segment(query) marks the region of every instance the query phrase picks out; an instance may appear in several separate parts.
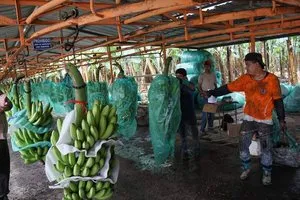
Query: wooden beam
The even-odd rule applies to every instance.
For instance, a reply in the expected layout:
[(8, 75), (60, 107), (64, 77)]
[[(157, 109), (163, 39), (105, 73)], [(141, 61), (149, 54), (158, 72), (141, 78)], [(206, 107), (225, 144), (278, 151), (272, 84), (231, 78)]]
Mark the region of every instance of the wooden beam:
[[(218, 36), (213, 38), (203, 39), (199, 39), (188, 42), (184, 42), (171, 45), (167, 46), (170, 48), (175, 48), (173, 47), (179, 48), (183, 48), (188, 46), (205, 44), (210, 43), (220, 42), (229, 40), (230, 38), (231, 37), (226, 35), (224, 36)], [(267, 30), (254, 32), (256, 37), (267, 35), (289, 34), (298, 33), (300, 32), (300, 28), (295, 28), (291, 29), (283, 29)], [(239, 34), (235, 35), (234, 40), (231, 42), (238, 41), (249, 41), (250, 33), (241, 33), (243, 34)]]
[(25, 44), (24, 31), (24, 26), (19, 24), (21, 23), (20, 22), (22, 18), (22, 16), (20, 4), (18, 0), (14, 0), (15, 2), (15, 6), (17, 21), (19, 25), (18, 26), (19, 36), (21, 45), (24, 45)]
[[(42, 6), (45, 4), (49, 3), (49, 0), (19, 0), (20, 5), (25, 6)], [(76, 2), (70, 1), (65, 4), (67, 5), (77, 7), (81, 9), (89, 11), (90, 9), (89, 2)], [(102, 9), (107, 8), (114, 7), (114, 4), (106, 3), (95, 3), (94, 5), (96, 9)], [(14, 5), (14, 0), (1, 0), (0, 3), (0, 5)]]
[(289, 5), (296, 6), (300, 7), (300, 1), (298, 0), (275, 0), (276, 2)]
[(3, 42), (4, 43), (4, 47), (6, 59), (7, 61), (9, 59), (8, 50), (7, 40), (5, 38)]
[[(243, 11), (233, 12), (222, 14), (215, 15), (211, 16), (208, 16), (204, 18), (203, 23), (200, 19), (190, 20), (189, 19), (187, 26), (191, 26), (203, 24), (208, 24), (233, 20), (243, 19), (252, 17), (269, 16), (274, 16), (274, 13), (272, 12), (272, 8), (259, 8), (261, 9)], [(133, 36), (147, 34), (153, 32), (162, 31), (168, 29), (182, 27), (186, 24), (182, 21), (176, 21), (178, 22), (173, 22), (163, 25), (141, 30), (139, 30), (124, 36), (125, 39), (129, 38)], [(290, 7), (279, 7), (281, 8), (277, 8), (277, 14), (295, 13), (300, 12), (300, 8)]]
[(10, 18), (3, 15), (0, 15), (0, 26), (4, 25), (2, 26), (9, 25), (16, 25), (17, 24), (15, 20)]
[(194, 6), (197, 5), (193, 2), (190, 3), (190, 4), (175, 6), (174, 6), (163, 8), (158, 9), (147, 12), (133, 17), (128, 19), (124, 20), (124, 24), (130, 24), (130, 23), (138, 21), (143, 19), (148, 18), (152, 16), (159, 15), (161, 14), (170, 12), (175, 10), (182, 9), (188, 7)]
[[(42, 36), (49, 33), (56, 31), (60, 29), (66, 28), (73, 25), (78, 25), (80, 26), (88, 24), (109, 18), (130, 14), (133, 12), (140, 12), (165, 7), (181, 5), (189, 4), (194, 1), (192, 0), (163, 0), (165, 1), (157, 0), (146, 0), (142, 2), (126, 4), (118, 6), (114, 8), (110, 8), (101, 10), (100, 12), (97, 12), (97, 16), (90, 14), (81, 16), (75, 19), (70, 19), (66, 21), (50, 26), (47, 27), (41, 30), (34, 33), (28, 40), (28, 42), (30, 42), (34, 39)], [(102, 18), (98, 17), (99, 16), (103, 16)]]
[(46, 12), (64, 3), (70, 1), (68, 0), (52, 0), (38, 8), (33, 11), (30, 15), (30, 16), (27, 17), (26, 22), (28, 24), (29, 24), (36, 19), (41, 15)]

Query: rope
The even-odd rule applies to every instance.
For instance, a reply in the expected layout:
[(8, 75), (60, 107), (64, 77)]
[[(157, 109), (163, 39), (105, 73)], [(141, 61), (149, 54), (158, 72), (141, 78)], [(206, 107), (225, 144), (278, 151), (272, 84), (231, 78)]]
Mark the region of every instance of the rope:
[(87, 112), (87, 106), (88, 102), (84, 101), (74, 100), (68, 100), (68, 101), (64, 103), (68, 104), (72, 104), (70, 103), (77, 104), (81, 105), (85, 113)]

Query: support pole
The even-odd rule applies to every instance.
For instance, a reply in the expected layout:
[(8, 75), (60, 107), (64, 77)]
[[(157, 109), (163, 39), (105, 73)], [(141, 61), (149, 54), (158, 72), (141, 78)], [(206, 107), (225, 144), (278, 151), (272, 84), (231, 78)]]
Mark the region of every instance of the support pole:
[(110, 67), (111, 79), (111, 83), (114, 82), (114, 77), (112, 65), (112, 59), (111, 55), (110, 46), (107, 47), (108, 58), (109, 56)]

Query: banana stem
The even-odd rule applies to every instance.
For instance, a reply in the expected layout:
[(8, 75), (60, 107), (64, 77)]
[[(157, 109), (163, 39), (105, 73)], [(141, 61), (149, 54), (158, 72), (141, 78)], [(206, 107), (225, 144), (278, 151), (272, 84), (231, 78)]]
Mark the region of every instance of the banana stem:
[(81, 123), (81, 122), (84, 117), (84, 113), (86, 112), (87, 106), (87, 96), (85, 83), (79, 71), (73, 64), (69, 63), (68, 63), (66, 67), (66, 69), (71, 77), (73, 82), (73, 86), (75, 90), (75, 123), (78, 127)]
[(24, 84), (25, 93), (26, 97), (26, 103), (27, 115), (29, 119), (32, 113), (31, 112), (32, 103), (31, 100), (31, 86), (30, 79), (28, 82), (27, 80)]
[(172, 57), (168, 57), (166, 60), (166, 62), (164, 68), (163, 74), (166, 75), (168, 75), (169, 68), (172, 60)]

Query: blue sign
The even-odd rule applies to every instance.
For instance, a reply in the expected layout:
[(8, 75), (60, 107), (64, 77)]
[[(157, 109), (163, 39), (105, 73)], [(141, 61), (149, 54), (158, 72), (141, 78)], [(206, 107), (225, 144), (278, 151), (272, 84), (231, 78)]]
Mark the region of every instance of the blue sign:
[(49, 38), (40, 38), (33, 40), (33, 44), (35, 52), (36, 51), (43, 51), (48, 49), (51, 48), (52, 44), (51, 46), (51, 39)]

